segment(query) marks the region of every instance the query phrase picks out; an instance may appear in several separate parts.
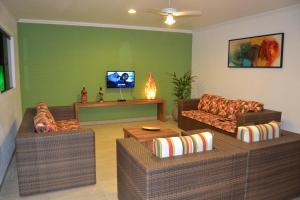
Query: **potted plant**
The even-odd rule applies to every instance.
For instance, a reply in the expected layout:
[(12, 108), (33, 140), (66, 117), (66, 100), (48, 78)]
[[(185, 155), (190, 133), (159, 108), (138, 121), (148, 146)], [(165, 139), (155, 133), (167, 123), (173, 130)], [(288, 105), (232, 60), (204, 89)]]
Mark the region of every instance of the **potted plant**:
[(174, 107), (172, 115), (174, 120), (177, 121), (178, 115), (178, 106), (177, 101), (180, 100), (185, 99), (189, 99), (191, 96), (191, 85), (194, 81), (196, 77), (197, 76), (192, 76), (190, 72), (188, 70), (183, 76), (179, 77), (177, 76), (175, 72), (172, 75), (171, 73), (172, 82), (174, 86), (173, 91), (173, 95), (176, 97), (175, 102), (175, 107)]

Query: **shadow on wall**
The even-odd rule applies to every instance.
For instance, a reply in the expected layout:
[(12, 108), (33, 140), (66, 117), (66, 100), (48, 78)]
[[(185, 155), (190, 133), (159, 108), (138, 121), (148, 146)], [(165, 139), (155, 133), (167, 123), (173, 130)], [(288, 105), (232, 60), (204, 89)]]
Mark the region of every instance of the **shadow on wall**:
[(0, 126), (0, 130), (4, 134), (0, 135), (0, 189), (1, 189), (4, 179), (6, 171), (8, 167), (15, 149), (15, 139), (17, 132), (17, 122), (15, 119), (9, 129), (8, 133), (5, 133), (2, 126)]

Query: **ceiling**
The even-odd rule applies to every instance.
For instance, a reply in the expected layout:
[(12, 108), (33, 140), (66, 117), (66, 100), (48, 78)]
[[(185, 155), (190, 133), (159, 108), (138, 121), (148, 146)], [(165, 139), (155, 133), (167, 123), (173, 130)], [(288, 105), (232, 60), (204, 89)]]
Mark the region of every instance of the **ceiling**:
[[(68, 21), (123, 25), (165, 28), (169, 27), (163, 23), (163, 18), (148, 11), (152, 9), (160, 10), (168, 6), (168, 0), (1, 0), (14, 15), (18, 19), (27, 19), (50, 20)], [(299, 4), (300, 0), (212, 0), (172, 0), (172, 6), (179, 10), (201, 10), (204, 14), (199, 17), (185, 17), (175, 18), (177, 22), (170, 28), (192, 30), (204, 26), (211, 25), (238, 18), (256, 14), (272, 10)], [(136, 15), (130, 15), (126, 12), (131, 8), (137, 9)]]

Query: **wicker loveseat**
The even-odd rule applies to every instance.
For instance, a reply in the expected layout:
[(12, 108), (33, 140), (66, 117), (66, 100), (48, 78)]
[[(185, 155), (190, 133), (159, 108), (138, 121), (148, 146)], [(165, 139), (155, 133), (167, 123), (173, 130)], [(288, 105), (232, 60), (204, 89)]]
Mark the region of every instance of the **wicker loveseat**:
[(207, 128), (211, 129), (234, 136), (236, 136), (237, 128), (239, 126), (255, 124), (260, 124), (267, 123), (274, 120), (280, 122), (281, 120), (281, 112), (264, 109), (263, 104), (254, 101), (234, 100), (230, 100), (220, 97), (220, 96), (204, 94), (200, 99), (178, 100), (178, 127), (184, 130), (191, 130)]
[(209, 152), (180, 156), (169, 159), (160, 159), (156, 157), (143, 145), (134, 139), (117, 139), (117, 168), (118, 190), (118, 200), (190, 200), (213, 199), (243, 199), (244, 195), (246, 178), (247, 152), (241, 149), (233, 147), (223, 142), (215, 141), (213, 150)]
[[(216, 131), (211, 131), (214, 135), (214, 150), (209, 152), (180, 156), (172, 158), (160, 159), (156, 157), (147, 149), (141, 144), (133, 139), (121, 139), (117, 140), (117, 162), (118, 196), (119, 200), (206, 200), (225, 199), (240, 200), (244, 199), (251, 200), (261, 200), (265, 199), (280, 200), (292, 199), (300, 196), (300, 135), (286, 131), (281, 131), (281, 137), (271, 140), (263, 141), (256, 143), (248, 144)], [(193, 134), (198, 131), (188, 131), (187, 135)]]
[[(89, 129), (80, 129), (67, 130), (66, 127), (55, 132), (40, 133), (36, 133), (33, 120), (36, 113), (36, 108), (29, 108), (26, 111), (24, 116), (16, 138), (16, 159), (18, 178), (19, 191), (20, 195), (28, 195), (63, 189), (87, 185), (96, 183), (95, 154), (95, 135), (93, 130)], [(64, 120), (64, 125), (69, 120), (75, 118), (73, 107), (71, 106), (63, 106), (59, 107), (48, 108), (56, 120)]]

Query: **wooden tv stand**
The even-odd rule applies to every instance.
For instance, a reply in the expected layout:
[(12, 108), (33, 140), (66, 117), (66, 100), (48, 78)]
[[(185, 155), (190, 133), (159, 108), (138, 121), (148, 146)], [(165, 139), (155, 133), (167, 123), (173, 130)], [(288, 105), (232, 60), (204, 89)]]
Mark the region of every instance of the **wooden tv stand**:
[(164, 121), (166, 121), (165, 113), (166, 111), (166, 105), (165, 100), (161, 99), (148, 100), (146, 99), (138, 99), (136, 100), (116, 101), (112, 101), (96, 102), (78, 103), (74, 103), (74, 107), (76, 119), (79, 119), (79, 114), (80, 108), (84, 108), (101, 107), (120, 106), (134, 105), (153, 104), (157, 104), (157, 120)]

